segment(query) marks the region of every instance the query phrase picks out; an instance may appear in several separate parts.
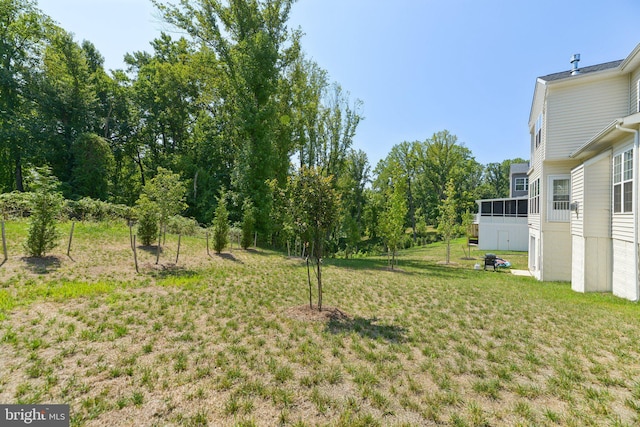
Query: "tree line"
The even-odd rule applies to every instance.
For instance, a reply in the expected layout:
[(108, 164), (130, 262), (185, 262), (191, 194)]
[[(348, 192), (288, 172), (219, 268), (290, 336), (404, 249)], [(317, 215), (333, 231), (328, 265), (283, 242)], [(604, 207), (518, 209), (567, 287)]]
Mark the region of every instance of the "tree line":
[[(131, 52), (124, 57), (125, 69), (105, 71), (104, 59), (90, 41), (76, 42), (73, 36), (40, 11), (34, 0), (0, 0), (0, 192), (31, 191), (27, 169), (48, 165), (66, 199), (92, 198), (119, 204), (145, 206), (158, 176), (169, 172), (179, 177), (185, 198), (179, 204), (183, 215), (209, 225), (222, 209), (228, 222), (246, 225), (257, 233), (261, 242), (283, 246), (302, 234), (320, 250), (329, 241), (328, 251), (356, 252), (364, 236), (398, 246), (408, 227), (414, 239), (440, 220), (443, 200), (455, 196), (458, 218), (467, 210), (475, 210), (475, 199), (508, 196), (508, 164), (521, 158), (482, 166), (455, 136), (444, 129), (423, 141), (400, 142), (372, 169), (365, 153), (352, 147), (362, 115), (362, 103), (329, 78), (328, 73), (304, 54), (301, 29), (291, 29), (286, 25), (295, 0), (211, 0), (183, 1), (176, 5), (153, 1), (165, 20), (185, 35), (176, 39), (165, 32), (150, 43), (150, 52)], [(326, 209), (327, 217), (314, 217), (314, 209)]]

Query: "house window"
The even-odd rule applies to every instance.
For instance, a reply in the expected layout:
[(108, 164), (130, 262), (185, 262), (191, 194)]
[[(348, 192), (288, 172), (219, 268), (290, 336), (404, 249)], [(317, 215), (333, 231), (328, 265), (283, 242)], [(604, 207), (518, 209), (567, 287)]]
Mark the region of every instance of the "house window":
[(553, 210), (569, 210), (569, 187), (570, 179), (555, 179), (553, 182)]
[(633, 193), (633, 150), (629, 149), (623, 153), (616, 155), (613, 160), (613, 207), (614, 213), (626, 213), (632, 211)]
[(540, 206), (539, 202), (540, 190), (539, 192), (540, 178), (534, 180), (529, 187), (529, 214), (539, 214), (539, 206)]
[(538, 148), (541, 142), (541, 136), (543, 120), (543, 117), (542, 112), (538, 117), (535, 124), (535, 133), (534, 131), (535, 139), (535, 147)]
[(636, 92), (637, 108), (636, 112), (640, 112), (640, 78), (636, 83)]
[(515, 191), (528, 191), (528, 177), (523, 177), (525, 178), (515, 178)]
[(570, 195), (570, 179), (565, 176), (559, 176), (557, 177), (550, 177), (549, 182), (550, 187), (548, 217), (549, 221), (569, 221)]

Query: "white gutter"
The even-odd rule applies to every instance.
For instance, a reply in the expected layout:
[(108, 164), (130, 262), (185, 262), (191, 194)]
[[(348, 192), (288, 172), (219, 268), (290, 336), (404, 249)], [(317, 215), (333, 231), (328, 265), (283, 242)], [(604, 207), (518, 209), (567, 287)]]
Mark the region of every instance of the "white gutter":
[(640, 281), (638, 277), (639, 268), (638, 267), (638, 245), (639, 241), (638, 230), (638, 180), (640, 176), (638, 169), (638, 159), (640, 143), (639, 133), (638, 129), (632, 128), (628, 128), (623, 126), (624, 121), (621, 118), (616, 126), (617, 129), (634, 134), (633, 166), (632, 203), (632, 207), (634, 223), (633, 225), (634, 235), (634, 277), (636, 288), (636, 296), (634, 301), (640, 301)]

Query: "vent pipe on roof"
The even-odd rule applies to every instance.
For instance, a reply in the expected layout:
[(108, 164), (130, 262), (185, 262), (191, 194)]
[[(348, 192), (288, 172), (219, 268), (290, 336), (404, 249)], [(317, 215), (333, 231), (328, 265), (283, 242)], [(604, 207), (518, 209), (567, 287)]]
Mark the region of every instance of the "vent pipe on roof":
[(575, 54), (571, 56), (571, 60), (570, 61), (573, 66), (572, 70), (571, 71), (571, 75), (576, 75), (580, 73), (580, 71), (578, 67), (578, 64), (580, 60), (580, 54)]

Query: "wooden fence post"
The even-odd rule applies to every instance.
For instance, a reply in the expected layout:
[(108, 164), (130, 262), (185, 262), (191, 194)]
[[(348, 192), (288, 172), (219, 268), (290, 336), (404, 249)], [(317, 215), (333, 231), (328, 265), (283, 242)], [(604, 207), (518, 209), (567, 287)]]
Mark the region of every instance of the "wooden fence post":
[(179, 234), (177, 250), (175, 265), (176, 264), (178, 263), (179, 254), (180, 252), (181, 238), (181, 234)]
[(5, 224), (4, 219), (1, 223), (1, 231), (2, 237), (3, 253), (4, 257), (3, 262), (7, 260), (8, 258), (6, 240), (5, 228)]
[(70, 252), (72, 241), (74, 230), (75, 225), (75, 221), (72, 221), (72, 223), (69, 240), (67, 254), (70, 258)]
[(139, 272), (137, 258), (136, 238), (136, 235), (133, 235), (133, 249), (135, 268), (137, 273)]

